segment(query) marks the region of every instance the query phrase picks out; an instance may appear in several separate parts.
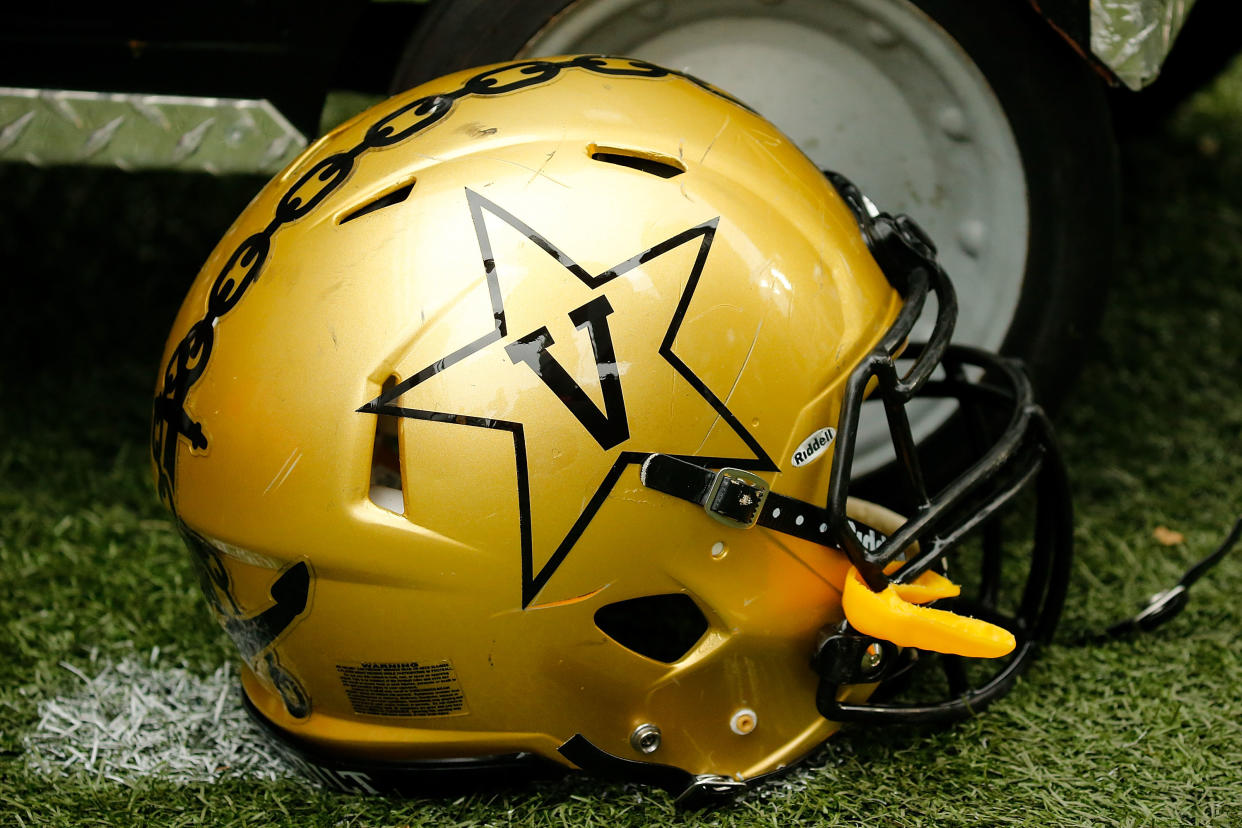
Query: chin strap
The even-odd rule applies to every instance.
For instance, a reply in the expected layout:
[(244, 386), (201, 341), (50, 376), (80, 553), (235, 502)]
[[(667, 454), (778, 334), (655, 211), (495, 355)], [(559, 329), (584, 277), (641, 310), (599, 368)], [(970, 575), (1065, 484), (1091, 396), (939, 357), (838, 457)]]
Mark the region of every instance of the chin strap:
[[(1009, 654), (1017, 644), (1014, 635), (1003, 627), (945, 610), (919, 606), (943, 598), (957, 597), (961, 589), (938, 573), (926, 571), (909, 584), (888, 583), (886, 574), (876, 570), (872, 575), (884, 586), (874, 591), (854, 563), (843, 585), (843, 610), (852, 627), (866, 635), (898, 645), (949, 654), (993, 658)], [(771, 491), (766, 481), (750, 471), (728, 468), (713, 470), (670, 455), (652, 454), (640, 468), (640, 479), (645, 486), (700, 505), (713, 519), (739, 530), (760, 526), (831, 547), (829, 510)], [(884, 533), (851, 519), (848, 523), (866, 549), (876, 549), (885, 538)]]
[(1085, 643), (1111, 640), (1139, 632), (1151, 632), (1178, 615), (1187, 605), (1189, 598), (1189, 588), (1229, 553), (1242, 536), (1242, 517), (1240, 517), (1221, 545), (1213, 552), (1189, 568), (1177, 584), (1150, 597), (1141, 611), (1133, 617), (1123, 620), (1109, 627), (1104, 633), (1088, 638)]
[[(766, 481), (752, 472), (734, 468), (710, 469), (670, 455), (651, 454), (640, 467), (640, 480), (645, 486), (700, 505), (714, 520), (734, 528), (746, 529), (757, 525), (824, 545), (830, 545), (829, 510), (771, 491)], [(853, 524), (866, 550), (875, 549), (885, 536), (866, 525)]]
[(601, 749), (578, 733), (558, 748), (560, 754), (586, 772), (597, 776), (647, 784), (662, 788), (674, 796), (676, 806), (689, 809), (702, 808), (721, 803), (746, 789), (747, 783), (738, 779), (714, 774), (694, 774), (670, 765), (622, 758)]

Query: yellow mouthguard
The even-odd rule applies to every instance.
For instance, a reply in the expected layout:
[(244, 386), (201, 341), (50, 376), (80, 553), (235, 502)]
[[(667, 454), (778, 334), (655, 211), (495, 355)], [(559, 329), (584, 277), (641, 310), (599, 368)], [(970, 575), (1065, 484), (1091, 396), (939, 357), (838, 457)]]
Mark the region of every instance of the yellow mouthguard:
[(984, 621), (917, 605), (960, 594), (959, 587), (937, 573), (925, 572), (911, 584), (901, 585), (892, 584), (879, 593), (871, 592), (855, 568), (851, 567), (846, 577), (842, 601), (846, 617), (853, 627), (864, 634), (903, 646), (962, 656), (995, 658), (1011, 653), (1017, 642), (1008, 630)]

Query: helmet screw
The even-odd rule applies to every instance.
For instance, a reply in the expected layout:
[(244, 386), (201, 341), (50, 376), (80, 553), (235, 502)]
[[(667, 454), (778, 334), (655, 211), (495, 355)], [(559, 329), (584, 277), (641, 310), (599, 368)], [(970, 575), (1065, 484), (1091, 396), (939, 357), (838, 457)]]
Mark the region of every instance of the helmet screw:
[(742, 735), (747, 735), (755, 730), (757, 723), (757, 714), (751, 709), (747, 708), (743, 708), (736, 711), (731, 718), (730, 723), (730, 728), (735, 734)]
[(872, 644), (867, 647), (862, 656), (860, 666), (862, 673), (865, 675), (872, 673), (880, 667), (883, 661), (883, 651), (879, 644)]
[(661, 742), (661, 731), (656, 725), (649, 723), (644, 723), (635, 728), (629, 739), (631, 746), (638, 752), (644, 754), (651, 754), (659, 749)]

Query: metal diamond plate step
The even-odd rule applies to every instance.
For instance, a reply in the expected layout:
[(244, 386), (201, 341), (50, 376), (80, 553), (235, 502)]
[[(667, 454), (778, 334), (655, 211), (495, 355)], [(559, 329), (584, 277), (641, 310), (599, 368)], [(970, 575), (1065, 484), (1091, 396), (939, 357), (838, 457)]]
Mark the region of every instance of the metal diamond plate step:
[(219, 173), (273, 173), (284, 167), (308, 142), (267, 100), (211, 98), (184, 96), (0, 87), (0, 160), (19, 161), (40, 165), (73, 164), (113, 166), (128, 170), (165, 169)]

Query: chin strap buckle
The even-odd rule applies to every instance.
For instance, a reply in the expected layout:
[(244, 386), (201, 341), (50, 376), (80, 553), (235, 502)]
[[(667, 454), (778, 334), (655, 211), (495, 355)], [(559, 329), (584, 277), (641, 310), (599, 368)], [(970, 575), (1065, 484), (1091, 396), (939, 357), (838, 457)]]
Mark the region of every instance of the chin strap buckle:
[(1242, 518), (1239, 518), (1221, 545), (1213, 552), (1189, 568), (1177, 584), (1150, 597), (1147, 603), (1137, 615), (1114, 624), (1102, 634), (1087, 638), (1086, 642), (1105, 641), (1137, 632), (1150, 632), (1178, 615), (1187, 605), (1189, 598), (1189, 588), (1229, 553), (1242, 537)]
[(689, 809), (699, 809), (718, 804), (746, 789), (747, 783), (727, 776), (710, 774), (694, 775), (689, 785), (673, 800), (678, 807)]
[(711, 518), (730, 527), (747, 529), (756, 525), (770, 491), (768, 484), (758, 474), (735, 468), (723, 468), (716, 472), (702, 505)]
[(709, 807), (724, 801), (747, 788), (747, 782), (727, 776), (712, 774), (694, 774), (674, 766), (619, 757), (597, 747), (581, 734), (576, 734), (557, 749), (562, 756), (588, 773), (661, 787), (675, 797), (675, 804), (680, 808), (695, 809)]
[(1111, 629), (1109, 634), (1118, 634), (1136, 629), (1144, 632), (1153, 630), (1179, 614), (1188, 603), (1189, 594), (1186, 586), (1179, 583), (1173, 587), (1155, 594), (1149, 598), (1148, 602), (1136, 616), (1121, 623), (1121, 629), (1115, 633)]

